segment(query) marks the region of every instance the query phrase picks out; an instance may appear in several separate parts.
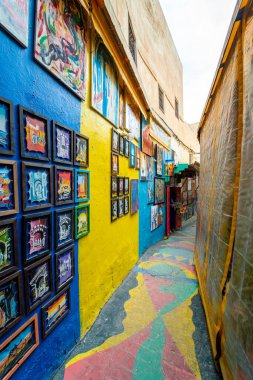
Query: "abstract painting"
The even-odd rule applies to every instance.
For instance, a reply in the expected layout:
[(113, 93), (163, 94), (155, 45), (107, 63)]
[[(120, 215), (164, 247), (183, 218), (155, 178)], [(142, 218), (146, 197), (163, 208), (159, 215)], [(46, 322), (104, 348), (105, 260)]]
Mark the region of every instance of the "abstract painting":
[(131, 182), (131, 214), (132, 214), (136, 213), (139, 209), (138, 189), (138, 180), (136, 179), (132, 179)]
[(156, 204), (160, 203), (164, 203), (165, 199), (165, 180), (162, 178), (155, 177), (154, 182), (154, 203)]
[(90, 232), (90, 206), (88, 205), (81, 205), (75, 207), (75, 238), (78, 239), (86, 235)]
[(24, 215), (22, 220), (23, 232), (23, 259), (25, 264), (29, 264), (35, 260), (44, 256), (50, 251), (51, 247), (51, 239), (52, 233), (51, 229), (52, 221), (50, 212), (45, 213), (40, 213), (36, 214)]
[(16, 331), (5, 341), (0, 345), (0, 360), (1, 364), (0, 369), (0, 379), (9, 379), (14, 373), (31, 354), (36, 348), (39, 344), (38, 319), (37, 315), (35, 315)]
[(74, 183), (74, 171), (75, 170), (62, 167), (55, 166), (55, 205), (62, 205), (72, 203), (74, 202), (73, 181)]
[(111, 200), (111, 220), (112, 222), (116, 220), (117, 220), (118, 216), (118, 201), (116, 198), (115, 200)]
[(147, 184), (147, 196), (148, 198), (147, 203), (149, 204), (154, 203), (154, 181), (148, 181)]
[(154, 174), (155, 176), (154, 167), (154, 158), (152, 157), (146, 156), (147, 172), (147, 180), (150, 181), (154, 181)]
[(61, 248), (70, 243), (73, 242), (74, 238), (74, 212), (73, 208), (65, 208), (67, 209), (63, 209), (55, 211), (55, 248), (56, 250)]
[(163, 150), (157, 143), (156, 148), (156, 174), (158, 175), (162, 175), (163, 173)]
[[(1, 97), (0, 98), (0, 154), (11, 155), (15, 154), (14, 153), (14, 139), (13, 132), (14, 127), (13, 114), (13, 103), (10, 101)], [(0, 7), (1, 9), (1, 4)]]
[(151, 206), (151, 231), (156, 230), (154, 229), (158, 228), (158, 205), (154, 205), (156, 206)]
[(90, 173), (89, 171), (76, 169), (75, 172), (75, 202), (86, 202), (89, 200), (90, 196)]
[(158, 205), (158, 227), (162, 225), (163, 223), (163, 222), (164, 206), (162, 205)]
[(55, 259), (56, 281), (56, 288), (57, 292), (59, 291), (68, 284), (70, 283), (70, 282), (74, 277), (74, 246), (72, 245), (55, 254)]
[(165, 176), (172, 176), (174, 171), (174, 161), (168, 161), (170, 162), (166, 162), (165, 165)]
[(83, 167), (88, 167), (89, 165), (89, 138), (83, 135), (74, 132), (74, 165), (80, 166)]
[(77, 2), (69, 0), (61, 0), (57, 1), (51, 0), (37, 0), (36, 24), (35, 41), (35, 59), (73, 91), (81, 98), (85, 100), (87, 62), (86, 39), (85, 33), (86, 29), (86, 24), (81, 7), (77, 6)]
[(14, 271), (18, 268), (18, 237), (17, 222), (16, 217), (12, 219), (4, 220), (0, 221), (0, 278), (7, 275)]
[(70, 309), (70, 288), (68, 287), (60, 292), (60, 293), (51, 300), (46, 305), (42, 307), (42, 336), (44, 340), (58, 325), (66, 316)]
[(145, 153), (141, 152), (140, 153), (140, 180), (142, 181), (146, 181), (147, 179), (147, 157)]
[(15, 161), (5, 160), (1, 160), (0, 163), (0, 216), (13, 214), (18, 213), (19, 209), (18, 202), (18, 196), (17, 191), (18, 187), (17, 178), (17, 164)]
[(96, 34), (94, 43), (95, 42), (93, 51), (92, 68), (92, 106), (101, 114), (113, 124), (117, 127), (118, 126), (119, 112), (119, 95), (118, 76), (116, 68), (113, 59), (100, 37)]
[(0, 281), (0, 338), (4, 334), (17, 323), (21, 320), (23, 313), (23, 308), (21, 286), (21, 270)]
[(0, 25), (7, 31), (19, 42), (20, 42), (22, 46), (27, 47), (28, 45), (28, 0), (2, 0), (0, 3)]
[(72, 165), (73, 159), (73, 131), (66, 127), (53, 122), (53, 160), (56, 162), (60, 162), (60, 163)]

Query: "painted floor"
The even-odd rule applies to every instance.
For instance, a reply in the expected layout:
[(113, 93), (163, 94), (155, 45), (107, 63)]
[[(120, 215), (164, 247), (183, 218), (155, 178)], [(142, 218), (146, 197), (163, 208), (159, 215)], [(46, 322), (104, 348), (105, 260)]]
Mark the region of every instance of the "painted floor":
[(94, 325), (84, 339), (77, 345), (68, 361), (57, 373), (53, 380), (75, 380), (79, 379), (92, 380), (181, 380), (202, 379), (206, 380), (219, 379), (213, 364), (203, 309), (198, 291), (198, 287), (193, 260), (194, 243), (196, 226), (192, 222), (189, 226), (176, 233), (168, 240), (161, 241), (149, 249), (102, 310)]

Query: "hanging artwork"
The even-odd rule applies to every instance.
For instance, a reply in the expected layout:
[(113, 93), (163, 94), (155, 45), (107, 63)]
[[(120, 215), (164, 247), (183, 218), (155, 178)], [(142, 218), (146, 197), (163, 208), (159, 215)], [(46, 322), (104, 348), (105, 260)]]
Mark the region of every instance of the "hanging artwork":
[(124, 139), (124, 153), (125, 157), (129, 157), (129, 140), (128, 139)]
[(18, 269), (18, 239), (17, 222), (16, 217), (12, 219), (4, 220), (0, 221), (0, 278), (9, 274)]
[(23, 211), (26, 211), (51, 207), (53, 203), (52, 182), (52, 167), (50, 166), (39, 164), (41, 165), (26, 163), (22, 162), (22, 176), (23, 184), (22, 188), (23, 192)]
[(125, 215), (129, 213), (129, 197), (124, 197), (124, 213)]
[(68, 128), (65, 127), (60, 125), (53, 122), (53, 160), (60, 163), (72, 165), (73, 159), (73, 131)]
[(0, 25), (11, 35), (24, 47), (28, 47), (28, 0), (5, 0), (0, 2)]
[(123, 196), (124, 194), (124, 177), (118, 177), (118, 196)]
[(153, 119), (152, 120), (150, 128), (150, 135), (169, 152), (171, 145), (171, 138), (169, 134)]
[(155, 172), (154, 163), (154, 158), (152, 157), (146, 156), (147, 172), (147, 180), (150, 181), (154, 181)]
[(74, 132), (74, 165), (80, 166), (83, 167), (88, 167), (89, 165), (89, 138), (83, 135)]
[(51, 211), (46, 213), (32, 214), (28, 215), (24, 215), (22, 220), (23, 232), (23, 256), (24, 264), (29, 264), (35, 260), (44, 256), (50, 252), (51, 246), (51, 240), (52, 232), (51, 227), (52, 223), (51, 216)]
[(112, 129), (112, 135), (111, 150), (114, 152), (119, 153), (120, 138), (118, 137), (120, 136), (118, 132), (114, 129)]
[(120, 135), (119, 140), (119, 151), (120, 155), (124, 156), (124, 140), (123, 136)]
[(140, 168), (140, 150), (137, 146), (136, 148), (136, 152), (135, 165), (135, 169), (139, 170)]
[[(14, 153), (14, 134), (13, 136), (14, 131), (13, 110), (13, 103), (10, 101), (1, 97), (0, 98), (0, 154), (9, 155), (13, 155)], [(1, 9), (1, 4), (0, 7)]]
[(118, 201), (118, 218), (122, 218), (120, 217), (124, 216), (124, 205), (125, 207), (124, 202), (124, 198), (119, 198)]
[(163, 223), (163, 222), (164, 206), (162, 205), (158, 205), (158, 227), (162, 225)]
[(52, 294), (52, 272), (51, 257), (49, 254), (48, 256), (35, 263), (24, 269), (25, 281), (26, 308), (27, 314), (33, 310)]
[(152, 156), (153, 150), (153, 146), (152, 140), (150, 136), (150, 120), (149, 116), (147, 120), (145, 120), (143, 116), (142, 121), (142, 151), (146, 154), (150, 156)]
[(118, 201), (116, 198), (115, 200), (111, 200), (111, 220), (112, 222), (118, 219)]
[(165, 163), (165, 176), (173, 176), (174, 168), (174, 161), (169, 161)]
[(147, 184), (147, 193), (148, 199), (147, 203), (149, 204), (154, 203), (154, 181), (148, 181)]
[(96, 34), (92, 60), (92, 106), (101, 114), (113, 124), (117, 127), (118, 126), (119, 112), (119, 97), (118, 74), (113, 59), (111, 55), (105, 46), (101, 38)]
[(158, 228), (158, 205), (154, 205), (156, 206), (151, 206), (151, 231), (156, 230), (154, 229)]
[(124, 130), (125, 126), (125, 111), (124, 113), (125, 105), (125, 101), (124, 88), (121, 86), (119, 86), (119, 128), (123, 130)]
[(0, 281), (0, 337), (2, 336), (11, 328), (22, 319), (23, 313), (23, 304), (21, 288), (21, 270)]
[(55, 166), (55, 204), (56, 206), (61, 205), (72, 203), (74, 202), (74, 193), (73, 189), (74, 175), (74, 171), (75, 170), (62, 167)]
[(129, 193), (129, 177), (125, 177), (124, 180), (124, 195), (128, 195)]
[(68, 287), (63, 290), (51, 300), (44, 306), (42, 308), (42, 336), (44, 340), (59, 324), (67, 315), (70, 310), (70, 288)]
[(85, 34), (87, 29), (84, 17), (84, 13), (78, 3), (71, 0), (61, 0), (57, 1), (51, 0), (37, 0), (36, 24), (35, 39), (35, 59), (80, 97), (85, 100), (86, 85), (87, 63), (86, 38)]
[(1, 364), (3, 363), (5, 364), (0, 366), (0, 378), (4, 380), (10, 379), (14, 373), (39, 345), (38, 319), (38, 315), (35, 315), (30, 319), (16, 331), (5, 341), (0, 345), (1, 360)]
[(139, 209), (138, 189), (138, 180), (136, 179), (132, 179), (131, 182), (131, 214), (132, 214), (136, 213)]
[(57, 293), (59, 291), (68, 284), (69, 284), (74, 277), (74, 246), (72, 245), (55, 254), (55, 267), (56, 285), (56, 289)]
[(156, 204), (160, 203), (164, 203), (165, 199), (165, 180), (162, 178), (155, 177), (154, 182), (154, 203)]
[(147, 158), (146, 154), (145, 154), (142, 152), (140, 152), (140, 180), (142, 181), (146, 181), (147, 179)]
[(118, 194), (118, 178), (116, 176), (112, 176), (111, 179), (111, 198), (117, 198)]
[(157, 143), (156, 148), (156, 173), (157, 175), (161, 175), (162, 177), (163, 171), (163, 150)]
[(75, 202), (87, 202), (90, 198), (90, 173), (89, 171), (76, 169), (75, 172)]
[(131, 168), (135, 168), (135, 159), (136, 149), (135, 145), (131, 142), (130, 143), (130, 147), (129, 162), (129, 167)]
[(111, 174), (113, 175), (117, 175), (119, 172), (119, 158), (118, 154), (114, 153), (112, 153), (111, 158)]
[(13, 214), (19, 212), (18, 199), (18, 195), (17, 191), (18, 187), (17, 178), (17, 164), (15, 161), (5, 160), (1, 160), (0, 163), (0, 216)]
[(75, 238), (78, 239), (90, 233), (90, 205), (81, 205), (75, 207)]
[(125, 126), (126, 130), (130, 133), (130, 142), (134, 139), (138, 141), (139, 141), (140, 137), (140, 111), (138, 107), (132, 100), (128, 94), (126, 96), (126, 113), (125, 117), (126, 121), (125, 122)]
[(62, 248), (68, 244), (74, 241), (74, 212), (73, 208), (65, 208), (67, 209), (63, 209), (55, 211), (55, 248), (56, 250)]
[(21, 152), (21, 157), (28, 158), (32, 158), (38, 160), (50, 161), (50, 154), (51, 150), (50, 146), (49, 125), (49, 119), (45, 118), (42, 116), (34, 113), (22, 107), (19, 107), (20, 132)]

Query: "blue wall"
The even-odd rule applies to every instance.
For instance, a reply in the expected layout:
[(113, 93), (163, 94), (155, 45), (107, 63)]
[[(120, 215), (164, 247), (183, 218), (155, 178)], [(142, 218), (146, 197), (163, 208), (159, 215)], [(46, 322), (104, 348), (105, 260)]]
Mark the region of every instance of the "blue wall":
[[(38, 64), (33, 58), (35, 1), (29, 1), (30, 6), (29, 15), (29, 47), (25, 50), (10, 36), (0, 29), (0, 66), (1, 70), (0, 81), (0, 96), (13, 101), (15, 113), (15, 156), (0, 156), (0, 159), (15, 159), (19, 161), (18, 168), (19, 178), (21, 178), (21, 169), (20, 159), (18, 109), (19, 104), (75, 130), (79, 131), (80, 123), (81, 102), (76, 96), (47, 71)], [(79, 303), (77, 263), (78, 247), (75, 241), (75, 262), (76, 274), (70, 285), (71, 293), (71, 311), (67, 316), (43, 342), (41, 335), (41, 319), (40, 310), (42, 306), (48, 302), (50, 297), (34, 311), (24, 317), (20, 323), (16, 325), (0, 339), (0, 344), (4, 341), (26, 321), (35, 314), (38, 314), (39, 322), (40, 345), (15, 373), (12, 378), (20, 380), (25, 379), (48, 379), (50, 374), (62, 363), (68, 352), (78, 340), (80, 334)], [(21, 241), (21, 214), (18, 214), (19, 242)], [(54, 260), (53, 261), (53, 294), (51, 298), (55, 295)], [(23, 267), (20, 248), (19, 253), (20, 268), (23, 276)], [(19, 202), (21, 210), (21, 187), (19, 182)], [(52, 244), (54, 248), (54, 234), (53, 234)], [(40, 162), (37, 161), (39, 167)], [(59, 209), (64, 207), (56, 207)], [(0, 219), (8, 219), (2, 217)]]

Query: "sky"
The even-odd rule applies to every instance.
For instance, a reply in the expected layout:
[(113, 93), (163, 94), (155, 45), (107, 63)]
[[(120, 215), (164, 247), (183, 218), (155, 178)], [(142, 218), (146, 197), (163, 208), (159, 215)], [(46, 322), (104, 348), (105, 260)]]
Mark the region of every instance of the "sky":
[(189, 123), (194, 123), (200, 121), (201, 117), (214, 76), (226, 36), (237, 0), (160, 0), (161, 5), (183, 66), (184, 76), (184, 119)]

